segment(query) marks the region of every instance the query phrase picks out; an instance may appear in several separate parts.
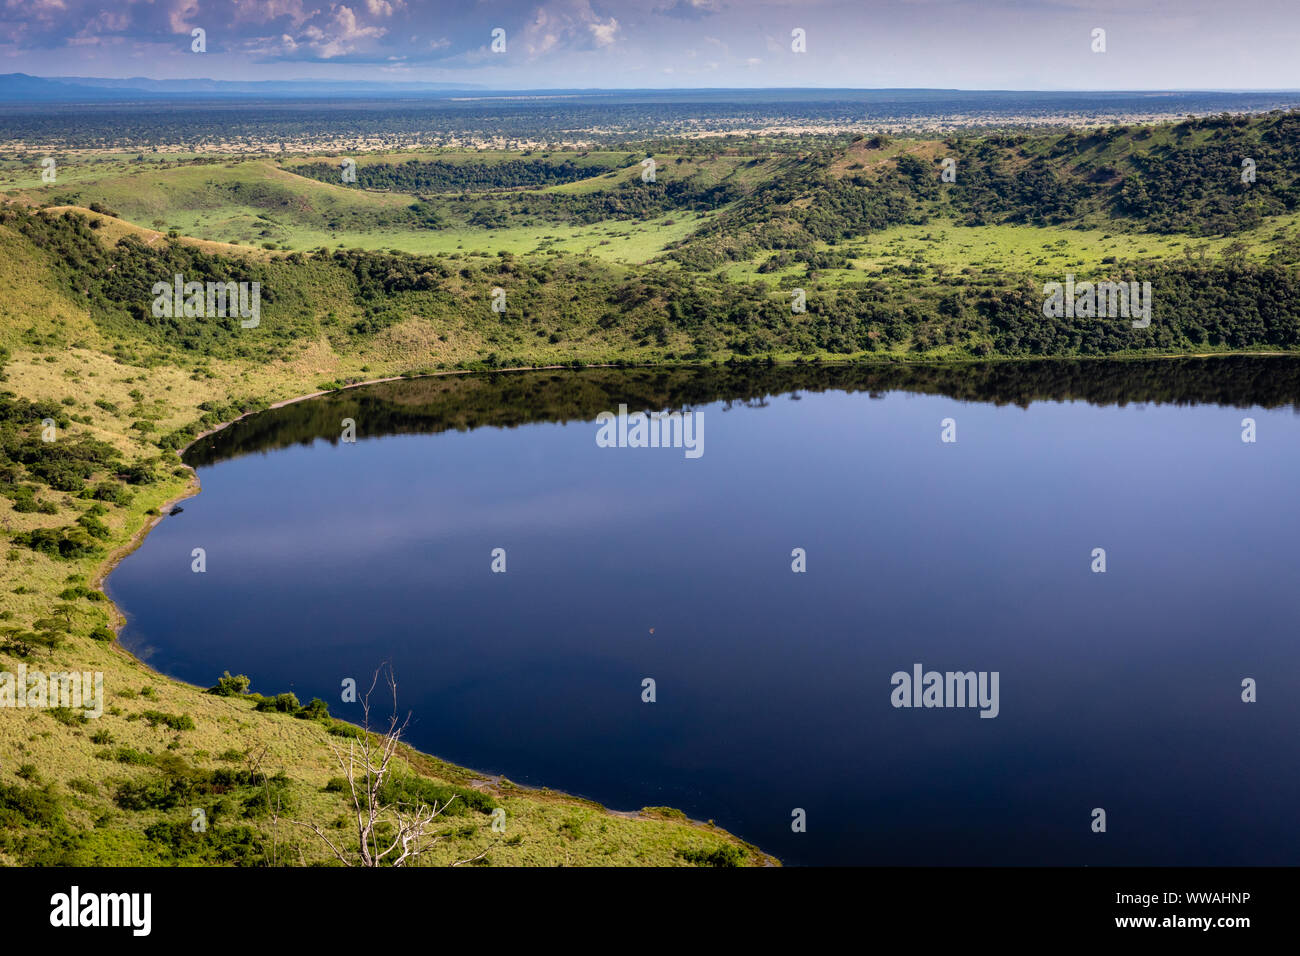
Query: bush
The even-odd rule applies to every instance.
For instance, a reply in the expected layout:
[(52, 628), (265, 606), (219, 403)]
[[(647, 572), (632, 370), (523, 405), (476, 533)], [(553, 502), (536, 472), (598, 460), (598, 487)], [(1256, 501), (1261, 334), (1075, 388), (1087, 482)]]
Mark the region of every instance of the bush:
[(63, 820), (59, 800), (51, 790), (31, 787), (7, 786), (0, 783), (0, 828), (15, 828), (27, 826), (55, 827)]
[(742, 867), (747, 852), (742, 848), (732, 845), (723, 845), (709, 851), (691, 849), (680, 852), (681, 857), (688, 862), (699, 866), (722, 867)]
[(189, 822), (163, 821), (147, 827), (143, 832), (167, 862), (180, 861), (191, 862), (230, 863), (242, 866), (257, 865), (263, 857), (256, 831), (249, 826), (225, 827), (210, 827), (202, 832), (195, 832)]
[(87, 514), (84, 514), (78, 518), (76, 523), (88, 534), (92, 537), (100, 540), (104, 540), (110, 537), (111, 532), (108, 526), (94, 517)]
[(231, 675), (227, 669), (218, 680), (215, 686), (209, 689), (208, 693), (220, 696), (241, 696), (247, 693), (251, 681), (246, 675)]
[(129, 505), (133, 497), (125, 485), (114, 481), (104, 481), (96, 484), (91, 491), (91, 497), (98, 501), (106, 501), (121, 506)]
[(153, 755), (128, 747), (122, 747), (113, 753), (113, 758), (116, 762), (131, 765), (153, 765), (157, 760)]
[(83, 711), (64, 707), (55, 707), (48, 710), (49, 715), (66, 726), (78, 726), (87, 723), (89, 719)]
[(98, 785), (92, 780), (85, 778), (74, 778), (68, 782), (68, 786), (75, 791), (88, 795), (96, 795), (99, 791)]
[(146, 720), (152, 729), (162, 725), (177, 731), (184, 731), (196, 729), (193, 719), (187, 714), (176, 715), (154, 710), (147, 710), (140, 713), (140, 718)]
[(258, 701), (255, 710), (263, 712), (295, 713), (301, 708), (301, 704), (293, 693), (281, 693), (272, 698), (263, 698)]
[(324, 701), (319, 698), (313, 698), (310, 703), (296, 712), (295, 716), (299, 718), (306, 719), (324, 720), (329, 718), (328, 706)]
[(190, 779), (185, 776), (164, 776), (136, 783), (125, 783), (119, 786), (114, 799), (121, 809), (133, 811), (174, 809), (183, 802), (188, 802), (194, 788)]
[(35, 551), (57, 558), (68, 560), (91, 556), (99, 553), (99, 548), (88, 534), (80, 528), (65, 527), (54, 529), (35, 529), (31, 531), (14, 534), (11, 540), (15, 543), (26, 546)]
[(495, 799), (478, 790), (439, 783), (422, 777), (411, 776), (389, 777), (382, 787), (379, 797), (386, 803), (398, 803), (409, 804), (422, 803), (447, 807), (445, 814), (453, 816), (475, 810), (489, 815), (497, 804)]
[(157, 481), (157, 477), (151, 468), (147, 464), (140, 463), (128, 466), (118, 471), (118, 477), (130, 484), (136, 485), (153, 483)]
[(263, 817), (269, 815), (273, 806), (279, 813), (292, 809), (295, 804), (290, 791), (290, 780), (281, 772), (269, 777), (263, 778), (246, 798), (242, 807), (243, 815), (248, 818)]

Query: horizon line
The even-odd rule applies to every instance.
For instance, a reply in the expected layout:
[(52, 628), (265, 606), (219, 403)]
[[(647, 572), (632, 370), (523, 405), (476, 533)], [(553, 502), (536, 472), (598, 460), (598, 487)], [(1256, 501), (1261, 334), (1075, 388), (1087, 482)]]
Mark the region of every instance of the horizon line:
[(212, 83), (238, 85), (290, 85), (353, 84), (364, 87), (438, 87), (442, 92), (493, 93), (534, 93), (707, 92), (805, 92), (828, 91), (869, 92), (928, 92), (1087, 93), (1300, 93), (1300, 87), (1124, 87), (1106, 88), (1084, 87), (973, 87), (884, 86), (876, 87), (829, 85), (783, 86), (632, 86), (622, 87), (600, 86), (585, 87), (567, 86), (499, 87), (475, 85), (459, 85), (455, 82), (431, 80), (358, 80), (299, 77), (284, 79), (234, 80), (199, 77), (101, 76), (73, 75), (45, 76), (16, 72), (0, 76), (16, 77), (23, 76), (54, 82), (99, 81), (126, 82), (140, 80), (156, 83)]

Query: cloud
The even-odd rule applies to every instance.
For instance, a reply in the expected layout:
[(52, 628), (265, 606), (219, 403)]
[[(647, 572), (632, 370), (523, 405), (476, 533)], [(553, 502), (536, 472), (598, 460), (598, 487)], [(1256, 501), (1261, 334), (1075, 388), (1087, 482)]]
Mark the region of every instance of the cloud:
[(112, 33), (120, 33), (128, 28), (130, 21), (129, 17), (125, 12), (105, 10), (87, 24), (76, 38), (97, 37)]
[(355, 12), (347, 5), (341, 5), (336, 8), (332, 29), (324, 29), (314, 26), (308, 27), (305, 33), (309, 40), (308, 46), (321, 58), (330, 59), (350, 53), (356, 49), (357, 41), (380, 38), (388, 32), (385, 28), (374, 26), (363, 26), (357, 19)]
[(360, 25), (352, 9), (341, 4), (336, 10), (335, 21), (340, 30), (340, 39), (351, 40), (369, 37), (381, 37), (387, 32), (385, 28), (379, 27), (367, 27)]
[[(487, 80), (504, 88), (623, 84), (672, 66), (679, 80), (712, 63), (713, 84), (801, 83), (1054, 88), (1067, 81), (1065, 68), (1050, 59), (1032, 63), (988, 56), (989, 49), (1069, 49), (1094, 26), (1109, 27), (1113, 47), (1104, 64), (1107, 87), (1294, 87), (1293, 36), (1276, 25), (1294, 21), (1295, 0), (1244, 0), (1230, 8), (1211, 0), (979, 0), (980, 17), (968, 17), (971, 0), (567, 0), (60, 0), (0, 0), (0, 54), (12, 70), (47, 75), (81, 75), (95, 50), (111, 49), (96, 61), (96, 73), (123, 76), (140, 71), (133, 58), (153, 63), (161, 73), (227, 78), (302, 78), (298, 67), (308, 63), (311, 75), (363, 78), (372, 64), (400, 62), (429, 70), (430, 81)], [(812, 55), (790, 58), (790, 29), (806, 27)], [(190, 56), (190, 29), (207, 29), (209, 57)], [(491, 28), (505, 28), (510, 42), (506, 56), (489, 52)], [(766, 69), (797, 72), (767, 76)]]
[(612, 17), (606, 22), (597, 21), (587, 24), (597, 46), (607, 46), (613, 43), (619, 28), (618, 21)]
[(667, 17), (686, 20), (699, 20), (718, 13), (721, 8), (720, 0), (674, 0), (667, 6), (656, 9), (655, 12)]
[(559, 0), (537, 7), (523, 30), (521, 41), (526, 51), (532, 58), (556, 52), (607, 47), (614, 43), (620, 29), (619, 21), (613, 16), (606, 18), (597, 15), (588, 0)]
[(304, 10), (303, 0), (232, 0), (233, 15), (230, 19), (232, 23), (269, 23), (273, 21), (283, 19), (296, 28), (319, 14), (320, 10)]
[(188, 33), (198, 24), (193, 22), (189, 19), (198, 13), (199, 8), (198, 0), (175, 0), (168, 14), (168, 23), (174, 33)]

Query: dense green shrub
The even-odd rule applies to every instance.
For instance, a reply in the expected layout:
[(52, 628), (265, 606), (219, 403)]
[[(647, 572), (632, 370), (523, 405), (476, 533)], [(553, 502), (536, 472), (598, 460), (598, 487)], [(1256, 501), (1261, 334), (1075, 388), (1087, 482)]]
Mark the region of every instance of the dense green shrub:
[(728, 843), (708, 851), (693, 849), (684, 850), (679, 853), (684, 860), (699, 866), (720, 867), (739, 867), (743, 865), (747, 854), (743, 848)]
[(264, 712), (270, 711), (284, 713), (296, 713), (301, 706), (296, 696), (292, 693), (282, 693), (272, 697), (263, 697), (258, 700), (255, 709)]
[(209, 689), (208, 693), (220, 696), (239, 696), (246, 693), (250, 685), (250, 679), (244, 675), (231, 675), (227, 669), (213, 687)]
[(177, 731), (195, 730), (195, 723), (189, 715), (184, 714), (176, 715), (154, 710), (146, 710), (138, 714), (140, 718), (145, 720), (153, 729), (161, 725)]

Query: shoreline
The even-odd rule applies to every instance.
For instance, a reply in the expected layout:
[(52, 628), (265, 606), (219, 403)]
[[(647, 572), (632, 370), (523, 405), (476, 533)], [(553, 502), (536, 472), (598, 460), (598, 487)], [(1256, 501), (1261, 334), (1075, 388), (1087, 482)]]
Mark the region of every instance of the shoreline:
[[(183, 456), (186, 451), (200, 440), (218, 432), (250, 416), (342, 391), (361, 387), (398, 381), (414, 381), (429, 378), (481, 374), (495, 374), (505, 372), (518, 372), (572, 369), (570, 365), (548, 365), (544, 366), (524, 366), (485, 370), (445, 370), (413, 375), (401, 375), (391, 376), (342, 385), (335, 389), (324, 389), (271, 403), (266, 408), (247, 412), (198, 434), (177, 451), (178, 456)], [(582, 368), (612, 368), (617, 367), (608, 363), (593, 363)], [(645, 366), (626, 366), (631, 367), (656, 367), (652, 362)], [(191, 467), (181, 462), (184, 467)]]
[[(1056, 356), (965, 358), (947, 360), (897, 359), (892, 357), (866, 362), (820, 362), (821, 365), (877, 364), (958, 365), (995, 362), (1024, 363), (1071, 360), (1105, 362), (1224, 358), (1237, 356), (1300, 357), (1300, 352), (1281, 350), (1236, 350), (1223, 352), (1167, 353), (1153, 355), (1085, 356), (1064, 357)], [(334, 389), (323, 389), (270, 403), (265, 408), (249, 411), (197, 434), (176, 452), (181, 458), (194, 444), (251, 416), (334, 393), (378, 384), (462, 375), (480, 375), (513, 372), (576, 370), (570, 364), (536, 366), (520, 366), (487, 370), (444, 370), (413, 375), (401, 374), (346, 384)], [(191, 471), (189, 482), (181, 494), (159, 506), (159, 513), (137, 530), (128, 543), (111, 552), (95, 572), (90, 585), (104, 594), (113, 618), (114, 646), (119, 647), (116, 635), (125, 622), (125, 616), (105, 590), (104, 583), (119, 563), (142, 545), (144, 540), (176, 504), (201, 493), (201, 486), (195, 469), (182, 461), (181, 466)], [(580, 368), (703, 368), (712, 363), (648, 363), (620, 366), (609, 363), (591, 363)], [(795, 364), (790, 361), (775, 364)]]
[[(161, 679), (203, 691), (207, 689), (160, 671), (120, 643), (120, 632), (127, 622), (126, 614), (106, 591), (106, 580), (123, 560), (143, 545), (149, 534), (168, 516), (171, 509), (179, 502), (198, 495), (203, 490), (195, 468), (182, 462), (190, 474), (187, 484), (181, 493), (158, 506), (159, 513), (143, 524), (126, 543), (111, 551), (98, 567), (89, 584), (104, 595), (114, 636), (108, 650), (126, 657)], [(181, 455), (202, 438), (216, 433), (252, 415), (352, 388), (397, 381), (457, 375), (570, 369), (567, 364), (496, 369), (489, 372), (470, 370), (441, 371), (417, 376), (399, 375), (348, 384), (337, 389), (321, 390), (272, 403), (267, 408), (248, 412), (197, 435), (176, 453)], [(591, 798), (546, 786), (531, 786), (510, 780), (513, 789), (534, 794), (549, 795), (595, 804), (608, 814), (628, 819), (650, 820), (656, 817), (645, 812), (646, 808), (631, 810), (615, 810)], [(507, 776), (460, 766), (402, 741), (399, 748), (415, 755), (461, 771), (469, 778), (468, 785), (476, 789), (495, 784)], [(782, 866), (780, 860), (742, 837), (709, 821), (701, 820), (682, 814), (682, 819), (691, 826), (724, 832), (753, 851), (763, 867)], [(363, 729), (358, 725), (331, 714), (332, 719)], [(585, 368), (613, 368), (607, 364), (592, 364)]]
[[(484, 375), (505, 373), (598, 368), (652, 369), (657, 368), (703, 368), (722, 363), (696, 362), (650, 362), (634, 364), (592, 363), (575, 368), (566, 364), (534, 366), (517, 366), (483, 370), (461, 369), (436, 371), (418, 374), (389, 376), (342, 385), (337, 388), (320, 390), (268, 404), (266, 408), (247, 412), (198, 434), (176, 452), (180, 457), (199, 441), (253, 415), (342, 391), (378, 384), (462, 375)], [(953, 366), (990, 363), (1029, 363), (1045, 361), (1083, 361), (1106, 362), (1147, 361), (1253, 356), (1300, 358), (1300, 351), (1271, 350), (1238, 350), (1214, 352), (1137, 354), (1089, 356), (998, 356), (939, 359), (912, 358), (891, 356), (868, 360), (808, 361), (804, 363), (823, 366), (854, 365), (946, 365)], [(794, 361), (776, 360), (774, 365), (796, 365)]]
[[(182, 461), (181, 465), (191, 473), (182, 492), (159, 505), (158, 512), (137, 529), (126, 543), (111, 551), (95, 571), (89, 585), (104, 595), (114, 636), (109, 649), (125, 656), (160, 678), (202, 691), (206, 689), (161, 672), (119, 643), (120, 632), (127, 622), (126, 615), (106, 591), (106, 580), (120, 563), (140, 547), (176, 504), (201, 493), (202, 488), (196, 469)], [(249, 411), (197, 434), (176, 452), (181, 457), (196, 443), (251, 416), (346, 390), (399, 381), (466, 375), (567, 370), (581, 370), (562, 365), (522, 366), (485, 370), (458, 369), (430, 372), (417, 375), (393, 375), (342, 385), (334, 389), (322, 389), (270, 403), (265, 408)], [(1276, 357), (1300, 357), (1296, 352), (1251, 350), (1207, 353), (1175, 353), (1156, 355), (1067, 357), (1079, 361), (1117, 362), (1144, 360), (1201, 359), (1253, 355)], [(941, 360), (900, 360), (891, 357), (869, 362), (819, 362), (822, 366), (862, 364), (892, 365), (903, 364), (955, 366), (988, 362), (1030, 363), (1040, 361), (1062, 361), (1061, 357), (1036, 356), (1032, 357), (1000, 357)], [(404, 748), (416, 754), (456, 768), (473, 776), (475, 783), (492, 781), (503, 776), (460, 766), (404, 743)], [(709, 363), (651, 363), (617, 366), (610, 363), (591, 363), (580, 368), (615, 368), (708, 367)], [(511, 781), (512, 785), (522, 790), (546, 793), (592, 802), (589, 798), (548, 787), (531, 787)], [(781, 865), (779, 860), (733, 833), (733, 837), (761, 854), (766, 866)], [(646, 818), (643, 810), (619, 811), (600, 804), (610, 814), (631, 818)], [(713, 829), (717, 827), (707, 822), (684, 817), (692, 825)]]

